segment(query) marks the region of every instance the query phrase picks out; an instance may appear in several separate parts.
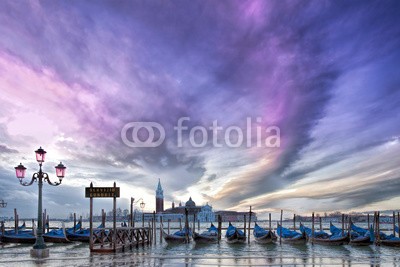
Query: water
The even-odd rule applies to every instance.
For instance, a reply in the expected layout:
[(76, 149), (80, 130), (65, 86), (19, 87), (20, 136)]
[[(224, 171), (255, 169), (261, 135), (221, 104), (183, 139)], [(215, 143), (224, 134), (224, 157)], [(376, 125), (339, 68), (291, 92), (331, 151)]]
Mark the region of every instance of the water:
[[(34, 260), (29, 255), (30, 245), (7, 244), (0, 249), (0, 266), (8, 266), (112, 266), (215, 266), (315, 266), (325, 265), (334, 266), (373, 266), (377, 265), (386, 266), (400, 266), (400, 248), (380, 247), (370, 246), (366, 247), (338, 246), (334, 247), (306, 244), (302, 245), (276, 244), (269, 244), (263, 245), (255, 243), (252, 236), (250, 244), (228, 244), (222, 239), (220, 244), (198, 245), (194, 243), (175, 245), (169, 245), (164, 242), (160, 244), (159, 235), (157, 232), (157, 244), (152, 246), (146, 246), (126, 252), (113, 254), (90, 254), (88, 244), (77, 243), (65, 244), (49, 244), (50, 257), (43, 260)], [(208, 225), (203, 223), (200, 227), (204, 230)], [(260, 225), (267, 226), (266, 222)], [(170, 225), (176, 227), (178, 224)], [(223, 227), (228, 226), (224, 223)]]

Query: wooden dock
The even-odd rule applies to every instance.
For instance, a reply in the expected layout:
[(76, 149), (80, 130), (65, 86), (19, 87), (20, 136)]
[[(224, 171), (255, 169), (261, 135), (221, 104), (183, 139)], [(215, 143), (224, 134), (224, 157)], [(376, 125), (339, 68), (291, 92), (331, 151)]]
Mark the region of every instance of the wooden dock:
[[(89, 243), (90, 251), (96, 253), (113, 253), (126, 250), (127, 249), (131, 249), (140, 245), (151, 244), (153, 237), (153, 228), (149, 227), (116, 227), (116, 200), (120, 195), (120, 188), (116, 187), (116, 183), (114, 181), (113, 187), (94, 187), (92, 182), (89, 187), (85, 187), (85, 197), (90, 198), (90, 234)], [(109, 228), (104, 227), (105, 225), (105, 215), (103, 210), (102, 212), (102, 222), (103, 228), (93, 228), (93, 198), (113, 198), (113, 227)]]
[(114, 230), (113, 228), (97, 228), (93, 230), (90, 241), (90, 251), (98, 253), (111, 253), (123, 251), (127, 249), (131, 249), (140, 245), (151, 244), (152, 236), (152, 229), (148, 227), (141, 227), (137, 228), (127, 227), (119, 227)]

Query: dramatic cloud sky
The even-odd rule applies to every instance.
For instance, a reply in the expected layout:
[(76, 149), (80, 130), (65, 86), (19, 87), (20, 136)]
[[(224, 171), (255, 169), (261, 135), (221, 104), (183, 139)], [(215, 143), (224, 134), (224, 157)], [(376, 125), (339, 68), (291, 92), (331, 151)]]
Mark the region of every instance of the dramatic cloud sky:
[[(250, 204), (260, 213), (282, 209), (304, 213), (312, 211), (395, 209), (400, 201), (400, 6), (399, 1), (237, 1), (0, 1), (0, 197), (9, 203), (0, 213), (11, 216), (13, 207), (19, 208), (21, 217), (36, 216), (37, 186), (21, 187), (14, 175), (14, 166), (21, 162), (27, 167), (28, 178), (37, 168), (33, 151), (42, 145), (48, 152), (44, 169), (54, 176), (54, 167), (61, 159), (67, 166), (67, 175), (61, 187), (44, 186), (45, 206), (53, 217), (65, 217), (70, 212), (87, 213), (89, 200), (84, 199), (84, 187), (93, 181), (96, 186), (111, 186), (115, 180), (123, 192), (118, 205), (127, 209), (129, 197), (144, 198), (148, 211), (155, 207), (154, 191), (159, 177), (164, 188), (166, 208), (172, 200), (185, 202), (191, 195), (198, 205), (209, 202), (217, 209), (247, 210)], [(154, 148), (131, 148), (121, 140), (121, 130), (125, 124), (133, 121), (156, 121), (165, 127), (166, 138), (161, 146)], [(209, 128), (216, 119), (221, 127), (237, 126), (247, 133), (247, 118), (251, 118), (252, 146), (227, 147), (223, 130), (216, 138), (224, 144), (220, 147), (212, 147), (212, 133)], [(272, 125), (279, 127), (281, 135), (280, 148), (256, 147), (255, 131)], [(207, 127), (209, 137), (205, 148), (191, 147), (188, 131), (196, 126)], [(183, 137), (183, 147), (177, 147), (177, 133), (174, 129), (180, 117), (189, 117)], [(98, 201), (95, 208), (110, 207), (110, 202)]]

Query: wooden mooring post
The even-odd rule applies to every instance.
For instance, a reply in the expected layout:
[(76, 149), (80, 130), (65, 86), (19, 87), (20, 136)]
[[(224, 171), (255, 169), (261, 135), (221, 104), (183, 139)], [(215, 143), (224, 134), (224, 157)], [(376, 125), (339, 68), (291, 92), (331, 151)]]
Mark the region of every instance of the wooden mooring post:
[(396, 215), (394, 211), (393, 212), (393, 235), (396, 236), (396, 230), (395, 232), (396, 222)]
[(189, 225), (188, 210), (189, 209), (185, 208), (185, 231), (186, 243), (189, 243)]
[(18, 209), (14, 208), (14, 230), (17, 235), (18, 233), (18, 217), (17, 210)]
[(197, 215), (193, 214), (193, 225), (192, 232), (196, 231), (195, 230), (196, 222), (196, 216)]
[[(322, 221), (322, 217), (319, 216), (319, 225), (320, 231), (323, 231)], [(343, 232), (343, 229), (342, 230)]]
[(280, 223), (281, 229), (279, 237), (280, 237), (280, 241), (279, 241), (281, 245), (282, 243), (282, 235), (283, 221), (283, 210), (281, 210), (280, 217)]
[(48, 214), (46, 220), (46, 224), (47, 228), (46, 226), (47, 230), (47, 234), (50, 230), (50, 224), (49, 226), (50, 220), (49, 216)]
[(163, 219), (161, 214), (160, 216), (160, 244), (162, 244), (163, 238)]
[(399, 239), (400, 237), (400, 212), (398, 212), (397, 215), (398, 219), (398, 223), (399, 233), (398, 232), (399, 235)]
[(244, 215), (244, 224), (243, 229), (245, 238), (247, 236), (246, 229), (246, 215)]
[(314, 244), (314, 237), (315, 233), (314, 222), (314, 212), (312, 212), (312, 230), (311, 243)]
[(251, 235), (250, 234), (251, 220), (252, 211), (252, 207), (250, 206), (249, 216), (248, 231), (248, 244), (250, 244), (250, 239)]
[(104, 209), (102, 209), (102, 224), (105, 228), (106, 220), (106, 211), (105, 213)]
[(133, 212), (134, 199), (135, 198), (131, 197), (130, 206), (130, 225), (128, 226), (133, 227), (134, 227)]
[(168, 234), (170, 234), (170, 223), (171, 219), (168, 219)]
[(218, 243), (220, 242), (221, 238), (222, 221), (222, 219), (221, 215), (218, 215)]
[(294, 214), (293, 219), (293, 228), (295, 232), (296, 230), (296, 214)]
[(43, 221), (42, 226), (42, 233), (46, 233), (45, 229), (46, 231), (46, 210), (45, 208), (42, 214), (42, 223)]
[(157, 230), (156, 219), (155, 211), (153, 211), (153, 223), (154, 239), (154, 244), (155, 244), (158, 242), (156, 241), (157, 237), (156, 239), (157, 235), (156, 230)]
[(344, 223), (345, 219), (345, 214), (342, 213), (342, 236), (344, 236), (344, 227), (345, 227), (344, 225), (345, 221)]
[[(85, 187), (85, 196), (90, 199), (90, 217), (89, 221), (90, 229), (90, 235), (89, 246), (91, 252), (106, 253), (114, 253), (119, 251), (123, 251), (128, 248), (138, 247), (141, 244), (151, 244), (151, 238), (153, 237), (152, 228), (148, 227), (135, 228), (133, 227), (117, 227), (116, 222), (116, 198), (119, 198), (120, 194), (120, 188), (116, 187), (116, 183), (114, 181), (113, 187), (94, 187), (91, 182), (90, 187)], [(105, 214), (102, 210), (102, 224), (104, 224), (104, 228), (93, 229), (93, 198), (113, 198), (113, 223), (112, 227), (105, 227)]]
[(153, 232), (154, 234), (152, 223), (152, 219), (150, 220), (148, 220), (148, 227), (150, 231), (149, 236), (150, 242), (149, 240), (150, 244), (152, 244), (153, 238)]
[(271, 213), (269, 213), (269, 230), (271, 231), (272, 230), (272, 226)]
[(73, 217), (74, 223), (74, 227), (73, 231), (75, 234), (76, 230), (76, 214), (74, 211)]

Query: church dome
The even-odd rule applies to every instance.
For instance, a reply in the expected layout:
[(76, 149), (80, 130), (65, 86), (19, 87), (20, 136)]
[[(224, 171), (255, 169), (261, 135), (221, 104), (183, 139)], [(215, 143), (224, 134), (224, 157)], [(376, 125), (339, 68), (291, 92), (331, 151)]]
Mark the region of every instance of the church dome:
[(191, 197), (190, 197), (188, 201), (186, 202), (185, 206), (188, 207), (196, 207), (196, 205), (194, 201), (193, 201)]

